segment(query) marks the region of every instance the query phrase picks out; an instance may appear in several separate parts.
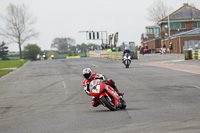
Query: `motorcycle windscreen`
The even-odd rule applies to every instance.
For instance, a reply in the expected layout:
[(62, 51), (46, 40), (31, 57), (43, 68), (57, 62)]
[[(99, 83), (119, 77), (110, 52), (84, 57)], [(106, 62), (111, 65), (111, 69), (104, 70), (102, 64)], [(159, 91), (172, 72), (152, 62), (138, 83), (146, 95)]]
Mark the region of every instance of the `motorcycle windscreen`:
[(99, 82), (99, 80), (94, 80), (90, 82), (90, 87), (89, 85), (90, 92), (92, 96), (96, 96), (99, 95), (100, 91), (100, 85), (98, 84)]

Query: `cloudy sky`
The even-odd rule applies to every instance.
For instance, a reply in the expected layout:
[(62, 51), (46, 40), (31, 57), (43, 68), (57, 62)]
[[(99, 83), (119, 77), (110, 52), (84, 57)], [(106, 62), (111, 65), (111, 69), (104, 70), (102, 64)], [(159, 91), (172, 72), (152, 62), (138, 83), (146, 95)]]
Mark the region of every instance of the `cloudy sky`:
[[(51, 44), (54, 38), (59, 37), (70, 37), (76, 39), (76, 44), (87, 43), (93, 42), (91, 43), (101, 44), (100, 40), (95, 41), (87, 40), (85, 33), (79, 33), (79, 31), (86, 31), (90, 30), (97, 31), (107, 31), (107, 35), (112, 34), (119, 32), (119, 39), (118, 46), (123, 42), (134, 41), (136, 45), (140, 45), (140, 40), (141, 34), (145, 32), (145, 27), (154, 24), (147, 19), (148, 13), (147, 9), (155, 0), (0, 0), (0, 15), (4, 14), (7, 6), (11, 3), (16, 5), (23, 4), (29, 7), (29, 11), (37, 18), (37, 22), (35, 25), (35, 29), (40, 33), (38, 38), (30, 40), (23, 45), (25, 45), (28, 43), (36, 43), (43, 50), (51, 50)], [(173, 7), (173, 11), (179, 8), (183, 5), (183, 0), (163, 0), (166, 5)], [(18, 51), (18, 44), (9, 44), (9, 51)], [(200, 8), (200, 0), (188, 0), (189, 4), (194, 3), (197, 8)]]

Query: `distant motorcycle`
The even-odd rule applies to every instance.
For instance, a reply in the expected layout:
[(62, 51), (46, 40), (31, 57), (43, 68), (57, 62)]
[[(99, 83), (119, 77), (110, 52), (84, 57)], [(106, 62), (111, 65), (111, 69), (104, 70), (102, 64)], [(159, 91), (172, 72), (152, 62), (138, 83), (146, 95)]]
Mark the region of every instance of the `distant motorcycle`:
[(161, 48), (160, 50), (160, 54), (165, 54), (166, 52), (166, 48)]
[(91, 81), (91, 82), (89, 87), (91, 96), (93, 96), (97, 98), (98, 102), (112, 111), (115, 111), (117, 108), (124, 109), (126, 108), (126, 103), (123, 98), (123, 97), (118, 95), (118, 94), (111, 86), (107, 85), (106, 85), (104, 80), (95, 80)]
[(125, 68), (129, 68), (129, 66), (131, 63), (131, 58), (130, 54), (126, 53), (125, 54), (123, 58), (123, 62), (125, 66)]

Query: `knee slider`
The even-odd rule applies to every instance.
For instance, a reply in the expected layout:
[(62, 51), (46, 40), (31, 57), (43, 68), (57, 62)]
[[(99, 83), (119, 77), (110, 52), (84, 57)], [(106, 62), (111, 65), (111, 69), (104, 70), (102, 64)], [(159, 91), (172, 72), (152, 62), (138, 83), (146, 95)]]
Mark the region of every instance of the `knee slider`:
[(92, 103), (93, 107), (96, 107), (100, 104), (95, 101), (90, 102)]

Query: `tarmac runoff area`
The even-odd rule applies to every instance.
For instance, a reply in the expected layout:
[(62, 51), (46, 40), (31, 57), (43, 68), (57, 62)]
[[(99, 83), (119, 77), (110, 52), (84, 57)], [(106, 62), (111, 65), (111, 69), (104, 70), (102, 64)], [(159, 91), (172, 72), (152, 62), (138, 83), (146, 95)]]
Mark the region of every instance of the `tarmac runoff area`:
[[(153, 62), (143, 63), (143, 65), (145, 65), (164, 68), (180, 71), (187, 72), (195, 74), (200, 74), (200, 65), (199, 65), (200, 63), (196, 63), (195, 66), (193, 63), (191, 66), (189, 61), (182, 60), (178, 60), (180, 61), (167, 61), (157, 62)], [(183, 62), (185, 63), (180, 63)]]

